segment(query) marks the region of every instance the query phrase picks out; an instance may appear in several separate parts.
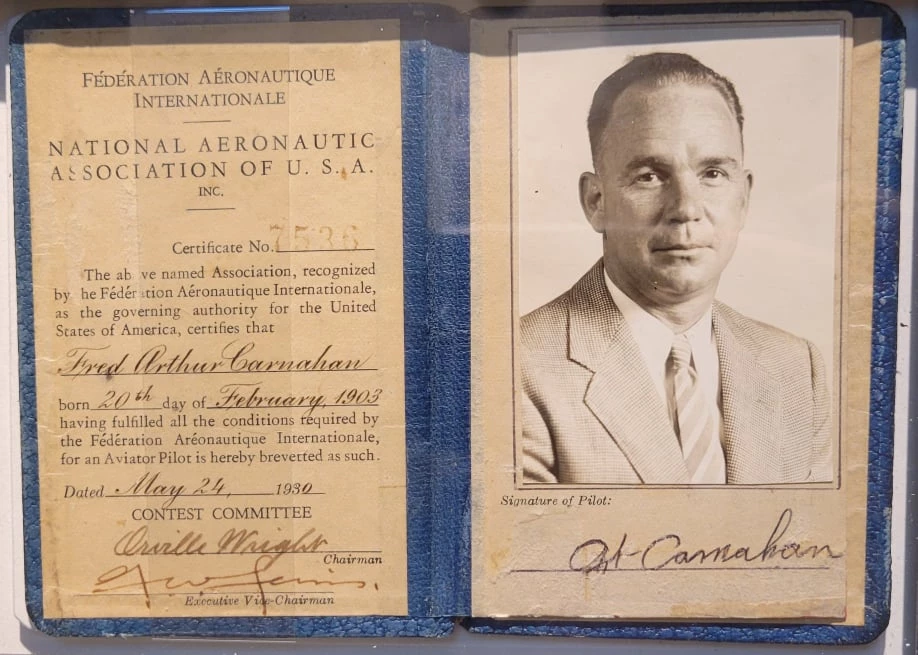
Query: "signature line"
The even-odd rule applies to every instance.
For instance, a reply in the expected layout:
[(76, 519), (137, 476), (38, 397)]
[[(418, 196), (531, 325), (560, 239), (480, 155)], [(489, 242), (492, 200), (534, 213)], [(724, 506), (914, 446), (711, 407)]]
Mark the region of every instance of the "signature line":
[(602, 575), (607, 573), (626, 572), (638, 572), (642, 573), (659, 572), (704, 571), (773, 571), (777, 570), (784, 571), (809, 570), (831, 570), (830, 566), (798, 566), (786, 567), (778, 566), (756, 567), (689, 567), (683, 566), (659, 569), (625, 568), (613, 568), (586, 571), (567, 569), (512, 569), (509, 573), (564, 573), (593, 574)]

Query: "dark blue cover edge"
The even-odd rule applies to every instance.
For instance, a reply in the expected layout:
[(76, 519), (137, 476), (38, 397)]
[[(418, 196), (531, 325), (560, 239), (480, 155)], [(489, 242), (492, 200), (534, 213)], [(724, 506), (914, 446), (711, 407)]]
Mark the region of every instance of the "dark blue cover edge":
[(409, 486), (407, 491), (408, 545), (409, 550), (408, 573), (410, 580), (424, 582), (409, 589), (409, 609), (411, 613), (430, 614), (431, 596), (429, 546), (431, 511), (430, 443), (430, 413), (428, 353), (428, 320), (429, 292), (426, 275), (426, 265), (429, 249), (429, 236), (426, 230), (428, 211), (426, 199), (427, 164), (426, 159), (426, 83), (428, 72), (428, 58), (423, 50), (405, 47), (402, 54), (403, 74), (402, 122), (403, 126), (403, 175), (405, 322), (405, 346), (406, 362), (405, 375), (407, 459)]
[(433, 373), (431, 415), (433, 517), (431, 536), (432, 577), (436, 612), (462, 616), (470, 613), (470, 269), (469, 91), (468, 24), (438, 25), (453, 48), (434, 47), (431, 52), (432, 72), (450, 70), (450, 76), (432, 75), (429, 80), (432, 102), (428, 103), (430, 132), (427, 151), (432, 174), (428, 198), (431, 219), (428, 230), (432, 240), (428, 270), (431, 291), (430, 324), (430, 369)]
[[(430, 79), (456, 79), (455, 66), (465, 67), (457, 73), (466, 76), (467, 57), (444, 48), (433, 65), (444, 67), (431, 72), (425, 30), (432, 7), (380, 5), (366, 8), (298, 7), (290, 20), (339, 20), (398, 18), (402, 21), (403, 218), (405, 307), (406, 424), (408, 487), (408, 616), (226, 618), (124, 619), (45, 619), (43, 611), (35, 385), (31, 247), (24, 48), (24, 30), (130, 26), (130, 10), (51, 10), (28, 13), (15, 27), (11, 36), (11, 69), (15, 220), (22, 441), (24, 525), (27, 610), (36, 628), (54, 636), (93, 636), (116, 635), (228, 637), (444, 636), (453, 630), (454, 602), (449, 596), (436, 598), (431, 576), (431, 544), (430, 407), (428, 400), (429, 352), (427, 345), (428, 301), (428, 201), (424, 187), (414, 184), (427, 179), (428, 105), (446, 102), (428, 89)], [(444, 151), (464, 153), (468, 142), (466, 134), (464, 141), (443, 143)], [(453, 521), (453, 543), (459, 543), (460, 523)], [(435, 17), (452, 12), (437, 7)], [(449, 544), (438, 543), (437, 549), (449, 551)], [(218, 23), (219, 13), (209, 13)], [(452, 136), (462, 138), (461, 130)]]
[[(605, 637), (647, 639), (826, 644), (854, 644), (871, 642), (884, 631), (889, 621), (891, 585), (890, 570), (890, 511), (892, 496), (893, 416), (896, 358), (896, 325), (899, 243), (899, 201), (901, 186), (902, 118), (904, 85), (905, 29), (896, 13), (884, 5), (867, 2), (823, 2), (808, 4), (713, 4), (681, 6), (605, 7), (602, 15), (664, 15), (668, 13), (818, 11), (835, 10), (848, 11), (855, 17), (877, 17), (882, 19), (882, 36), (875, 250), (873, 312), (866, 544), (865, 624), (861, 626), (802, 624), (757, 624), (753, 626), (713, 624), (674, 624), (574, 622), (567, 621), (470, 619), (462, 624), (473, 632), (504, 634)], [(577, 15), (596, 15), (596, 8), (573, 8)], [(536, 10), (539, 15), (559, 15), (557, 9)], [(516, 10), (498, 10), (501, 16), (512, 15)], [(571, 15), (571, 10), (564, 10), (563, 15)]]

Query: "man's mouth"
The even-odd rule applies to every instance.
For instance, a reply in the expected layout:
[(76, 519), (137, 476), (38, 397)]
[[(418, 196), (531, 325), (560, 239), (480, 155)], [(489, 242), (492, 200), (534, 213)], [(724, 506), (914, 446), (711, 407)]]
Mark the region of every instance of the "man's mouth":
[(681, 251), (693, 251), (709, 247), (702, 244), (689, 243), (687, 244), (669, 244), (653, 248), (656, 251), (668, 252)]

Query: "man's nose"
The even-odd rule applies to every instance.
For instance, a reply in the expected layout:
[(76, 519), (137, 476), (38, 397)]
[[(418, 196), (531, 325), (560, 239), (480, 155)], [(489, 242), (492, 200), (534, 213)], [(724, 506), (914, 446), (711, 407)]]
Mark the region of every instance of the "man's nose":
[(667, 220), (678, 222), (699, 221), (703, 216), (703, 204), (701, 184), (695, 175), (674, 175), (669, 181), (667, 215)]

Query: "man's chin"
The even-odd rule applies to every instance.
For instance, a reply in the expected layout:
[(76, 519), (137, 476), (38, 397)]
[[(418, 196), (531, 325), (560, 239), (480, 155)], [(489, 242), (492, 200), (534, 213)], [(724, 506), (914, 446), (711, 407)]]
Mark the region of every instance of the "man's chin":
[(659, 298), (665, 298), (672, 304), (706, 295), (712, 295), (716, 289), (716, 281), (701, 277), (681, 276), (664, 276), (657, 277), (654, 286), (655, 295)]

